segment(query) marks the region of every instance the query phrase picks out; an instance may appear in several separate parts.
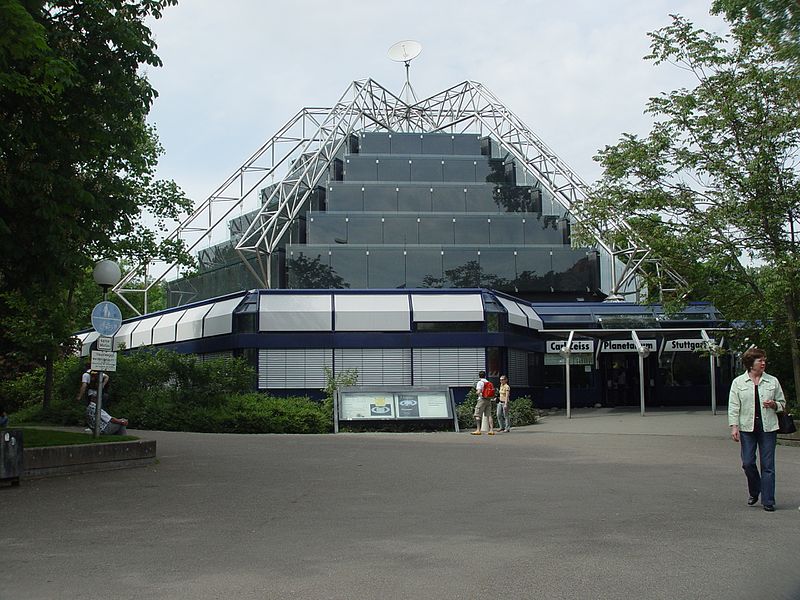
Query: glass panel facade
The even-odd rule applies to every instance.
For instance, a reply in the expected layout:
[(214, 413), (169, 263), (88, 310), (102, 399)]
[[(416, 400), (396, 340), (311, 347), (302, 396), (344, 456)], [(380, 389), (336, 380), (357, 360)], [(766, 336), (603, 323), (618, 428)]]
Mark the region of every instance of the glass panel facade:
[(427, 215), (419, 217), (419, 244), (454, 244), (454, 217), (449, 216)]
[(383, 226), (383, 239), (385, 244), (415, 245), (419, 243), (418, 226), (418, 219), (416, 216), (404, 215), (392, 215), (386, 217)]
[(321, 213), (307, 218), (308, 243), (312, 245), (317, 244), (329, 244), (334, 243), (338, 240), (342, 243), (347, 243), (348, 239), (348, 223), (345, 219), (345, 215), (341, 214), (325, 213)]
[(398, 211), (398, 188), (393, 185), (363, 185), (364, 206), (363, 210), (370, 211)]
[(563, 244), (563, 234), (558, 228), (558, 221), (555, 219), (550, 219), (545, 217), (532, 215), (527, 215), (523, 220), (524, 244), (546, 244), (559, 245)]
[(410, 166), (410, 180), (416, 182), (439, 182), (443, 181), (443, 161), (437, 158), (416, 158), (409, 160)]
[(453, 140), (453, 155), (477, 155), (481, 154), (481, 140), (480, 136), (474, 135), (454, 135), (456, 136), (451, 136)]
[(410, 162), (407, 158), (381, 157), (377, 162), (377, 181), (394, 182), (405, 182), (410, 181), (410, 175), (411, 171)]
[(348, 243), (353, 244), (383, 244), (383, 218), (379, 215), (354, 215), (348, 217)]
[(495, 185), (488, 183), (479, 183), (465, 186), (466, 192), (466, 212), (473, 212), (496, 213), (501, 210), (505, 213), (505, 209), (499, 209), (494, 197), (494, 193)]
[[(528, 172), (514, 164), (500, 145), (474, 134), (431, 133), (363, 132), (341, 154), (342, 170), (331, 169), (327, 181), (283, 242), (286, 248), (272, 254), (273, 286), (300, 289), (452, 287), (489, 287), (528, 299), (547, 300), (558, 296), (596, 298), (600, 283), (600, 269), (597, 251), (571, 248), (563, 210)], [(232, 242), (204, 252), (200, 275), (168, 284), (171, 297), (195, 299), (253, 287), (254, 281), (242, 264)]]
[(406, 250), (406, 288), (439, 288), (443, 287), (442, 270), (442, 251), (439, 249), (432, 249), (415, 248)]
[(525, 239), (523, 225), (523, 220), (515, 216), (498, 215), (491, 217), (488, 224), (489, 228), (489, 243), (500, 244), (519, 245), (524, 244)]
[(522, 292), (544, 292), (551, 291), (552, 273), (552, 258), (550, 249), (532, 248), (523, 248), (517, 251), (517, 287)]
[[(422, 136), (422, 153), (426, 154), (441, 155), (450, 155), (454, 154), (454, 136), (450, 135), (438, 135), (430, 134)], [(465, 152), (462, 154), (479, 154), (480, 150), (478, 147), (478, 151), (471, 153)]]
[(369, 250), (367, 261), (368, 288), (392, 288), (397, 289), (406, 287), (405, 258), (403, 248), (380, 248)]
[(512, 294), (516, 292), (516, 281), (517, 277), (516, 266), (516, 251), (512, 249), (496, 248), (482, 248), (480, 254), (480, 259), (481, 275), (480, 286), (508, 292)]
[(433, 211), (438, 212), (466, 212), (466, 189), (460, 185), (456, 186), (450, 186), (440, 185), (432, 188), (432, 203)]
[(359, 140), (359, 152), (363, 154), (387, 154), (391, 152), (390, 142), (391, 138), (389, 133), (379, 132), (371, 132), (369, 133), (362, 133)]
[(342, 246), (337, 248), (332, 248), (330, 260), (332, 271), (344, 280), (344, 287), (351, 288), (368, 288), (367, 281), (367, 251), (362, 248), (350, 248)]
[(361, 157), (353, 155), (346, 160), (344, 174), (345, 180), (350, 182), (357, 181), (379, 181), (378, 176), (378, 163), (376, 159), (371, 157)]
[(402, 154), (417, 155), (422, 153), (422, 136), (419, 134), (402, 134), (394, 133), (389, 135), (390, 141), (390, 154)]
[(315, 250), (311, 248), (305, 251), (288, 251), (287, 256), (287, 284), (290, 289), (337, 289), (349, 287), (341, 276), (335, 272), (330, 263), (330, 256), (327, 248), (323, 250)]
[(360, 211), (364, 210), (364, 203), (363, 194), (361, 186), (347, 185), (329, 185), (328, 190), (328, 210), (333, 211)]
[[(466, 158), (449, 158), (443, 161), (443, 177), (444, 181), (453, 182), (470, 182), (485, 181), (485, 178), (488, 174), (488, 161), (481, 157), (480, 159)], [(479, 163), (481, 168), (479, 169)]]
[(430, 212), (433, 210), (432, 199), (432, 188), (428, 185), (423, 186), (417, 185), (407, 185), (399, 187), (397, 205), (399, 211), (418, 212)]
[(466, 245), (466, 244), (487, 245), (490, 243), (489, 237), (490, 221), (487, 217), (481, 216), (465, 216), (454, 217), (454, 243)]
[(480, 287), (481, 275), (478, 250), (474, 249), (452, 248), (445, 248), (443, 256), (444, 287), (455, 287), (459, 288), (470, 287)]

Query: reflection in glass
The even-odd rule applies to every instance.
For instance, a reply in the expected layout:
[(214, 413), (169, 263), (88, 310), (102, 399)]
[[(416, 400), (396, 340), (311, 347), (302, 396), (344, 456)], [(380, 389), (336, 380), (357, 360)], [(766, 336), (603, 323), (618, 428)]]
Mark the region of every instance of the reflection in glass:
[(438, 249), (409, 248), (406, 253), (406, 280), (408, 288), (435, 287), (442, 287), (442, 251)]
[(308, 242), (310, 245), (317, 244), (327, 244), (340, 243), (347, 243), (348, 239), (348, 224), (345, 219), (344, 215), (328, 213), (318, 213), (308, 219)]
[(367, 275), (368, 279), (368, 284), (370, 288), (402, 288), (406, 287), (405, 267), (405, 257), (402, 249), (387, 249), (380, 248), (376, 249), (370, 249), (367, 259), (368, 271)]
[(572, 250), (566, 248), (553, 253), (553, 281), (552, 286), (555, 291), (593, 291), (599, 287), (599, 263), (596, 252), (585, 252), (577, 249)]
[(292, 289), (340, 289), (350, 287), (335, 271), (328, 263), (328, 257), (321, 254), (313, 256), (300, 252), (290, 252), (287, 260), (288, 282), (288, 287)]
[(513, 185), (504, 185), (500, 184), (495, 186), (493, 193), (493, 198), (498, 208), (510, 213), (533, 213), (540, 212), (541, 208), (541, 202), (535, 202), (533, 198), (540, 199), (539, 193), (534, 194), (534, 190), (530, 187), (526, 187)]
[(480, 256), (481, 276), (480, 286), (513, 294), (517, 291), (516, 286), (516, 260), (515, 251), (510, 249), (487, 248), (481, 250)]
[(367, 288), (367, 256), (366, 251), (362, 248), (349, 248), (346, 246), (339, 246), (331, 249), (331, 255), (330, 259), (332, 268), (346, 283), (346, 287), (359, 288)]
[(479, 287), (481, 279), (481, 270), (476, 250), (466, 250), (446, 249), (443, 256), (444, 282), (444, 287)]

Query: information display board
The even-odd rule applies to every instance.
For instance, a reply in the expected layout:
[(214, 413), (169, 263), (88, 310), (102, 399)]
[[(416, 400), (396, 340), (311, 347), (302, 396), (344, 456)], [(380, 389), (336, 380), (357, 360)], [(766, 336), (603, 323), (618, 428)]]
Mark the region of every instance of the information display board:
[(348, 387), (338, 390), (336, 396), (336, 415), (335, 430), (338, 431), (338, 421), (378, 421), (427, 420), (453, 420), (457, 429), (452, 395), (449, 388), (443, 387)]

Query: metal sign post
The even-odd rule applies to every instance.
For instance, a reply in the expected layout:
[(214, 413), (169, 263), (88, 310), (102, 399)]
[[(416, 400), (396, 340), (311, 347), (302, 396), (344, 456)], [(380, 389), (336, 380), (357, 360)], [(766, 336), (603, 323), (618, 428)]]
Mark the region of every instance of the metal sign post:
[[(102, 408), (103, 385), (106, 371), (116, 371), (116, 353), (105, 351), (92, 351), (91, 370), (99, 370), (94, 429), (93, 436), (99, 439)], [(111, 338), (119, 329), (122, 322), (121, 310), (113, 303), (105, 300), (94, 307), (91, 318), (93, 327), (102, 337)], [(109, 343), (104, 341), (103, 348)]]

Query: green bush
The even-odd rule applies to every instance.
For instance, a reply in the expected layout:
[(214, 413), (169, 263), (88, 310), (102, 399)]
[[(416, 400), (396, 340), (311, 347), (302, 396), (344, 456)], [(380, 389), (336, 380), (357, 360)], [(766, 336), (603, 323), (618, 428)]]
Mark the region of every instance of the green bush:
[[(521, 397), (510, 399), (509, 414), (512, 427), (528, 425), (536, 423), (538, 419), (538, 413), (530, 397), (525, 396)], [(475, 427), (475, 423), (474, 412), (477, 401), (477, 390), (471, 389), (468, 393), (463, 402), (456, 407), (456, 411), (458, 418), (459, 426), (464, 429)], [(493, 417), (496, 421), (496, 406), (493, 405)]]
[(323, 409), (328, 416), (330, 430), (333, 431), (334, 413), (334, 398), (338, 388), (357, 385), (358, 379), (358, 369), (349, 369), (339, 372), (334, 376), (332, 369), (328, 367), (323, 368), (326, 379), (326, 385), (323, 390), (325, 393), (325, 398), (323, 402)]
[[(242, 359), (199, 361), (194, 355), (183, 355), (168, 351), (139, 352), (118, 356), (117, 371), (109, 374), (110, 413), (115, 416), (128, 418), (133, 428), (161, 430), (232, 433), (324, 433), (332, 430), (332, 413), (324, 404), (304, 398), (276, 398), (252, 391), (255, 374), (252, 368)], [(13, 423), (33, 422), (82, 426), (85, 422), (85, 403), (75, 401), (86, 360), (71, 357), (57, 363), (54, 373), (54, 394), (50, 409), (42, 410), (43, 371), (39, 370), (3, 384), (1, 390)]]

